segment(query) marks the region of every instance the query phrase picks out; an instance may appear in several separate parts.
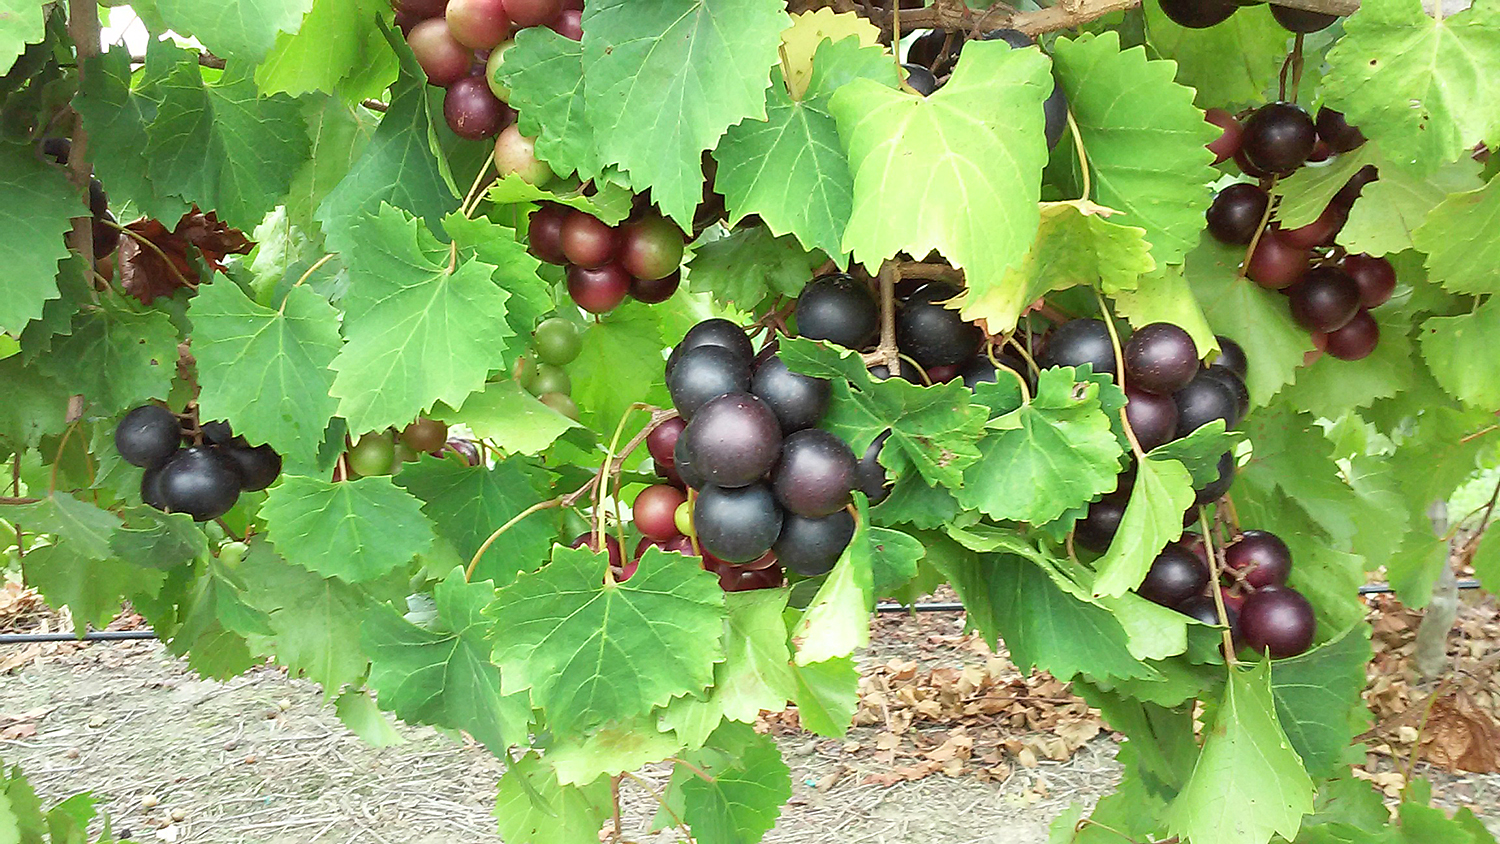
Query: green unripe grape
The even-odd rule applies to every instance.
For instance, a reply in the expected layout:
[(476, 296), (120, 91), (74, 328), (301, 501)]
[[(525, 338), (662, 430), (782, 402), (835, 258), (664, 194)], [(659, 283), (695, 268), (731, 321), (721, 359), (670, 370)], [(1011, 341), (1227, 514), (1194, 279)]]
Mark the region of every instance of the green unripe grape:
[(564, 366), (576, 359), (581, 352), (582, 344), (581, 332), (575, 324), (559, 317), (553, 317), (540, 322), (534, 331), (533, 346), (536, 354), (541, 362), (557, 366)]
[(542, 393), (538, 398), (542, 403), (560, 414), (574, 421), (578, 421), (580, 417), (579, 409), (575, 402), (567, 395), (555, 392)]
[(571, 379), (564, 368), (548, 364), (539, 364), (537, 368), (537, 374), (533, 381), (533, 392), (538, 395), (549, 393), (569, 394), (571, 390)]
[(391, 474), (396, 462), (396, 449), (394, 439), (389, 432), (377, 432), (364, 435), (347, 453), (349, 467), (354, 474), (363, 477)]
[(537, 364), (531, 355), (524, 355), (518, 358), (512, 369), (512, 376), (518, 385), (534, 395), (538, 395), (541, 391), (534, 388), (538, 372)]
[(494, 95), (503, 102), (508, 102), (511, 91), (500, 78), (500, 72), (504, 59), (504, 55), (514, 44), (514, 40), (507, 40), (494, 48), (491, 52), (486, 64), (485, 76), (489, 86)]
[(680, 504), (674, 514), (674, 518), (675, 524), (679, 532), (684, 536), (690, 537), (694, 536), (693, 530), (692, 505), (692, 500), (690, 499)]

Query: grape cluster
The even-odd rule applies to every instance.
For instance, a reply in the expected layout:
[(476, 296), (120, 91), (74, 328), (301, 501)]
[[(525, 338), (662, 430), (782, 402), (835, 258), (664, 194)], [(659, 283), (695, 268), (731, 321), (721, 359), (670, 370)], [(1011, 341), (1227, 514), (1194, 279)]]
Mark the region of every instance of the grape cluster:
[(1212, 584), (1207, 547), (1202, 534), (1190, 533), (1160, 552), (1137, 591), (1143, 597), (1210, 625), (1219, 625), (1218, 607), (1212, 591), (1217, 588), (1235, 644), (1278, 659), (1297, 655), (1307, 650), (1317, 633), (1313, 608), (1304, 596), (1285, 584), (1292, 567), (1292, 555), (1285, 542), (1272, 532), (1247, 529), (1222, 550), (1223, 568), (1219, 584)]
[(242, 437), (236, 436), (226, 422), (209, 422), (199, 426), (191, 414), (182, 417), (159, 405), (147, 404), (129, 411), (117, 425), (114, 436), (116, 450), (126, 462), (145, 469), (140, 488), (143, 502), (168, 513), (187, 513), (197, 522), (218, 518), (233, 508), (242, 492), (263, 490), (272, 484), (280, 474), (283, 459), (268, 445), (252, 446)]
[[(1228, 19), (1242, 6), (1257, 4), (1261, 0), (1160, 0), (1160, 7), (1167, 17), (1181, 26), (1195, 29), (1212, 27)], [(1270, 3), (1271, 11), (1276, 21), (1289, 32), (1303, 34), (1320, 31), (1332, 25), (1339, 16)]]
[[(945, 83), (957, 62), (966, 37), (962, 32), (933, 29), (918, 37), (909, 45), (905, 62), (902, 66), (907, 75), (905, 83), (922, 96), (930, 96)], [(1054, 80), (1054, 87), (1043, 104), (1044, 132), (1049, 149), (1056, 146), (1066, 126), (1068, 103), (1062, 88)], [(986, 31), (973, 38), (981, 41), (1002, 40), (1014, 50), (1035, 46), (1036, 42), (1029, 36), (1018, 30), (1005, 28)]]
[[(1215, 198), (1206, 215), (1208, 232), (1227, 245), (1254, 245), (1244, 268), (1247, 276), (1260, 285), (1287, 295), (1293, 318), (1311, 333), (1316, 348), (1342, 360), (1360, 360), (1373, 352), (1379, 341), (1379, 325), (1368, 311), (1390, 300), (1397, 283), (1394, 267), (1385, 258), (1347, 252), (1335, 242), (1363, 188), (1379, 175), (1372, 165), (1358, 171), (1311, 224), (1286, 230), (1276, 222), (1271, 196), (1262, 184), (1238, 183), (1225, 187)], [(1210, 147), (1221, 161), (1234, 157), (1244, 172), (1261, 179), (1289, 174), (1306, 163), (1353, 150), (1365, 142), (1364, 136), (1339, 113), (1323, 107), (1315, 120), (1297, 105), (1281, 102), (1259, 107), (1243, 123), (1223, 110), (1211, 109), (1206, 118), (1224, 131)], [(1270, 208), (1271, 224), (1260, 230)]]
[(560, 317), (551, 317), (539, 323), (533, 333), (531, 351), (517, 360), (513, 373), (516, 382), (550, 408), (575, 421), (579, 419), (579, 410), (571, 395), (571, 380), (565, 367), (577, 358), (582, 349), (582, 334), (575, 324)]
[[(572, 40), (581, 40), (582, 2), (578, 0), (395, 0), (396, 20), (430, 83), (446, 89), (443, 110), (448, 126), (461, 137), (476, 141), (492, 138), (509, 129), (512, 145), (520, 135), (512, 128), (516, 114), (506, 104), (510, 93), (498, 76), (503, 57), (513, 42), (513, 34), (523, 28), (543, 25)], [(506, 161), (506, 138), (497, 145), (497, 161)]]
[[(89, 205), (93, 220), (92, 231), (94, 259), (106, 258), (116, 250), (121, 234), (117, 227), (117, 220), (108, 208), (108, 198), (100, 180), (91, 176), (89, 186)], [(39, 153), (59, 165), (68, 166), (72, 148), (71, 138), (63, 137), (48, 137), (41, 141), (38, 148)]]
[(450, 437), (448, 424), (423, 416), (398, 431), (394, 428), (366, 433), (349, 447), (344, 457), (348, 476), (361, 477), (397, 474), (404, 463), (417, 461), (423, 453), (442, 458), (450, 453), (460, 455), (470, 467), (479, 465), (481, 458), (477, 445), (473, 441), (459, 437)]
[(528, 239), (531, 253), (545, 262), (566, 267), (567, 290), (576, 305), (591, 313), (605, 313), (620, 305), (628, 296), (650, 305), (665, 302), (677, 290), (681, 279), (680, 266), (684, 249), (683, 233), (672, 223), (654, 212), (636, 214), (619, 226), (610, 226), (586, 212), (554, 204), (544, 204), (531, 214), (528, 225)]

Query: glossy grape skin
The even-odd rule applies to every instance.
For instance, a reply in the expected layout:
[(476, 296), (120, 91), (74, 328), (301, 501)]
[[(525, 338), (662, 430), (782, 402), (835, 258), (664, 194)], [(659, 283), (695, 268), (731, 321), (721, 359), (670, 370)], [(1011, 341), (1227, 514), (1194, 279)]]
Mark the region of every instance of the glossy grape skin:
[(1346, 208), (1350, 207), (1360, 198), (1363, 188), (1380, 178), (1376, 165), (1365, 165), (1350, 178), (1348, 182), (1336, 193), (1332, 202)]
[(545, 25), (563, 11), (562, 0), (503, 0), (506, 12), (517, 27), (520, 28)]
[(533, 331), (532, 343), (540, 361), (555, 366), (565, 366), (577, 358), (582, 348), (582, 333), (574, 323), (560, 317), (552, 317), (541, 321)]
[(858, 480), (858, 461), (849, 446), (837, 436), (820, 429), (806, 429), (794, 433), (785, 438), (780, 460), (775, 469), (772, 484), (778, 503), (788, 511), (807, 518), (823, 518), (850, 504), (850, 495)]
[(1236, 183), (1226, 187), (1217, 194), (1206, 213), (1206, 220), (1209, 233), (1220, 242), (1233, 245), (1249, 245), (1269, 205), (1269, 194), (1258, 186), (1250, 183)]
[(1056, 147), (1066, 129), (1069, 104), (1067, 98), (1061, 86), (1054, 81), (1053, 89), (1043, 104), (1044, 126), (1044, 137), (1050, 150)]
[(879, 306), (867, 287), (847, 274), (838, 273), (817, 278), (804, 287), (797, 300), (796, 313), (797, 328), (800, 335), (811, 339), (822, 339), (847, 348), (860, 349), (872, 342), (879, 329)]
[[(1196, 596), (1185, 601), (1176, 607), (1179, 612), (1204, 624), (1216, 627), (1221, 627), (1217, 606), (1214, 600), (1208, 596)], [(1229, 628), (1232, 632), (1235, 639), (1239, 639), (1239, 620), (1236, 612), (1226, 605), (1225, 612)]]
[(1090, 364), (1094, 373), (1115, 374), (1117, 370), (1113, 343), (1107, 326), (1101, 320), (1084, 318), (1070, 320), (1060, 325), (1049, 335), (1038, 361), (1042, 369), (1063, 366), (1079, 366)]
[(790, 513), (784, 515), (781, 532), (772, 549), (782, 564), (793, 572), (806, 577), (820, 576), (831, 570), (851, 540), (855, 531), (855, 520), (847, 510), (840, 510), (824, 518), (810, 519)]
[(1239, 8), (1235, 4), (1218, 0), (1159, 0), (1159, 4), (1164, 14), (1175, 23), (1186, 28), (1198, 29), (1209, 28), (1226, 20)]
[(455, 40), (472, 50), (488, 50), (494, 48), (510, 35), (511, 23), (502, 0), (449, 0), (444, 15), (450, 32)]
[(664, 218), (654, 215), (624, 226), (620, 233), (619, 262), (633, 277), (645, 281), (660, 279), (679, 271), (684, 249), (682, 233), (676, 226)]
[(434, 452), (434, 456), (446, 459), (449, 453), (459, 456), (469, 467), (477, 467), (483, 463), (483, 459), (475, 442), (466, 439), (450, 438), (441, 450)]
[(1337, 205), (1330, 203), (1313, 222), (1294, 229), (1277, 229), (1281, 237), (1287, 244), (1295, 247), (1309, 249), (1317, 246), (1331, 243), (1348, 220), (1348, 210)]
[(558, 16), (548, 23), (548, 27), (565, 38), (575, 41), (581, 41), (583, 36), (582, 23), (582, 10), (564, 9)]
[(749, 363), (725, 347), (710, 345), (691, 349), (682, 355), (676, 366), (667, 373), (667, 384), (674, 406), (682, 417), (690, 422), (701, 407), (711, 400), (727, 393), (742, 393), (748, 390), (750, 383)]
[(1216, 467), (1218, 473), (1215, 479), (1196, 491), (1195, 500), (1195, 506), (1205, 506), (1218, 500), (1226, 494), (1232, 485), (1236, 475), (1236, 465), (1233, 454), (1226, 451), (1219, 460)]
[(1323, 106), (1319, 111), (1316, 120), (1316, 129), (1321, 140), (1326, 143), (1332, 152), (1337, 153), (1352, 151), (1365, 143), (1366, 139), (1360, 130), (1347, 122), (1344, 114)]
[(666, 364), (666, 372), (669, 377), (682, 356), (688, 351), (706, 345), (716, 345), (724, 348), (743, 360), (747, 368), (752, 367), (755, 356), (754, 348), (744, 330), (729, 320), (718, 318), (712, 318), (698, 323), (684, 335), (683, 339), (674, 349)]
[(1225, 568), (1241, 575), (1249, 586), (1258, 589), (1268, 586), (1285, 584), (1292, 565), (1292, 555), (1285, 542), (1271, 532), (1259, 530), (1248, 530), (1226, 548), (1223, 555)]
[(132, 465), (149, 468), (159, 465), (178, 451), (182, 438), (179, 421), (171, 411), (157, 405), (148, 404), (136, 408), (125, 415), (117, 425), (114, 436), (115, 447), (122, 458)]
[(984, 339), (984, 332), (974, 324), (963, 319), (957, 310), (938, 304), (960, 294), (957, 288), (933, 283), (913, 294), (898, 312), (896, 319), (897, 346), (925, 369), (962, 364), (976, 353)]
[(1362, 307), (1349, 322), (1339, 329), (1325, 334), (1322, 345), (1323, 350), (1333, 357), (1347, 361), (1359, 360), (1371, 355), (1378, 345), (1380, 337), (1379, 323)]
[(1246, 121), (1242, 148), (1246, 157), (1255, 167), (1274, 175), (1288, 175), (1302, 165), (1313, 152), (1317, 139), (1317, 132), (1312, 119), (1304, 109), (1294, 103), (1276, 102), (1260, 107)]
[(669, 485), (652, 485), (638, 494), (632, 506), (632, 517), (635, 525), (642, 535), (652, 539), (667, 540), (679, 535), (675, 520), (676, 509), (688, 499), (683, 492)]
[(1234, 157), (1240, 148), (1243, 135), (1243, 127), (1233, 115), (1221, 108), (1211, 108), (1205, 111), (1205, 121), (1223, 130), (1220, 136), (1206, 146), (1216, 156), (1213, 164), (1217, 165)]
[(1349, 274), (1359, 288), (1361, 304), (1364, 308), (1375, 308), (1389, 301), (1394, 293), (1397, 283), (1396, 273), (1389, 260), (1383, 257), (1376, 257), (1362, 253), (1348, 254), (1339, 263), (1339, 267)]
[(1246, 267), (1246, 275), (1262, 287), (1273, 290), (1287, 289), (1306, 276), (1311, 258), (1310, 250), (1296, 247), (1286, 242), (1279, 231), (1268, 229), (1260, 237)]
[(167, 505), (163, 497), (159, 482), (162, 466), (147, 468), (143, 473), (140, 488), (141, 496), (143, 503), (155, 509), (163, 511), (167, 510)]
[(706, 478), (692, 463), (686, 451), (686, 441), (680, 437), (675, 444), (673, 455), (673, 468), (684, 483), (692, 489), (701, 489), (706, 483)]
[(1127, 500), (1125, 496), (1113, 494), (1090, 505), (1084, 518), (1078, 520), (1074, 528), (1074, 542), (1078, 546), (1097, 553), (1102, 553), (1107, 550), (1117, 532), (1125, 511)]
[(1232, 417), (1236, 424), (1248, 414), (1251, 399), (1245, 381), (1228, 369), (1210, 367), (1199, 376), (1217, 381), (1226, 387), (1234, 397), (1236, 414)]
[(230, 445), (222, 448), (221, 452), (235, 463), (241, 475), (241, 490), (248, 492), (253, 492), (263, 490), (270, 486), (280, 474), (283, 462), (281, 456), (268, 445), (253, 447), (238, 445)]
[(415, 452), (431, 452), (441, 449), (447, 441), (448, 425), (438, 420), (422, 417), (406, 426), (401, 433), (401, 441)]
[(549, 165), (537, 158), (535, 151), (535, 140), (522, 134), (518, 126), (512, 123), (500, 131), (496, 138), (494, 164), (497, 174), (502, 178), (512, 175), (518, 176), (522, 181), (537, 187), (545, 187), (555, 176)]
[(533, 382), (533, 389), (539, 394), (552, 393), (571, 394), (571, 380), (566, 370), (562, 367), (550, 364), (538, 364), (537, 373)]
[(1242, 346), (1232, 339), (1223, 335), (1216, 335), (1215, 339), (1219, 347), (1219, 352), (1208, 366), (1212, 368), (1225, 368), (1243, 380), (1248, 374), (1248, 359)]
[(1173, 398), (1136, 389), (1128, 380), (1125, 391), (1126, 396), (1125, 415), (1136, 438), (1143, 450), (1149, 451), (1172, 440), (1177, 430), (1178, 420), (1178, 410)]
[(563, 224), (572, 211), (565, 206), (545, 204), (531, 214), (528, 223), (528, 241), (530, 254), (547, 263), (560, 266), (569, 262), (562, 249), (561, 236)]
[(566, 277), (568, 293), (574, 302), (585, 311), (597, 314), (607, 313), (620, 305), (630, 293), (631, 277), (615, 263), (596, 268), (587, 268), (575, 265), (568, 268)]
[(680, 286), (681, 274), (680, 269), (660, 279), (644, 280), (632, 277), (630, 289), (630, 296), (638, 301), (648, 304), (660, 304), (671, 298)]
[(939, 88), (939, 83), (935, 75), (927, 67), (911, 64), (903, 64), (902, 68), (905, 73), (905, 84), (914, 91), (924, 97), (932, 95)]
[(1199, 370), (1200, 363), (1195, 343), (1186, 330), (1170, 323), (1158, 322), (1143, 326), (1135, 331), (1122, 348), (1128, 383), (1142, 390), (1160, 395), (1169, 395), (1187, 384)]
[(1331, 332), (1344, 327), (1360, 309), (1360, 290), (1355, 281), (1344, 271), (1332, 266), (1321, 266), (1308, 271), (1299, 283), (1288, 289), (1292, 317), (1301, 325), (1310, 331)]
[(778, 563), (773, 562), (764, 568), (753, 569), (742, 566), (723, 566), (719, 571), (720, 586), (726, 592), (739, 592), (777, 588), (785, 583), (784, 571)]
[(792, 372), (779, 357), (773, 356), (762, 361), (756, 368), (752, 378), (750, 391), (764, 402), (775, 414), (785, 435), (817, 425), (826, 413), (831, 402), (832, 384), (828, 380)]
[[(979, 354), (963, 365), (959, 372), (964, 384), (968, 389), (973, 390), (980, 383), (998, 383), (999, 377), (999, 369), (985, 354)], [(1002, 359), (1002, 364), (1009, 364), (1006, 360)]]
[(1216, 378), (1205, 373), (1196, 377), (1186, 386), (1173, 395), (1173, 400), (1178, 410), (1176, 437), (1181, 438), (1216, 419), (1224, 420), (1226, 428), (1232, 428), (1240, 421), (1236, 399), (1230, 388)]
[(764, 484), (758, 483), (739, 488), (727, 489), (709, 485), (704, 486), (695, 499), (693, 510), (693, 523), (700, 546), (707, 552), (728, 563), (748, 563), (762, 557), (772, 546), (780, 535), (784, 515), (776, 503), (772, 491)]
[(1255, 653), (1269, 653), (1273, 659), (1289, 658), (1305, 652), (1312, 644), (1316, 631), (1315, 614), (1309, 602), (1297, 591), (1283, 587), (1256, 590), (1247, 597), (1241, 610), (1238, 627), (1245, 646)]
[(364, 435), (347, 451), (347, 458), (350, 469), (358, 476), (365, 477), (390, 474), (395, 466), (395, 455), (394, 440), (386, 433), (377, 432)]
[(699, 469), (708, 484), (726, 488), (738, 488), (757, 482), (770, 472), (782, 450), (782, 433), (774, 413), (761, 400), (745, 391), (721, 395), (707, 402), (695, 413), (680, 439), (690, 463)]
[(200, 422), (200, 431), (204, 441), (214, 445), (228, 445), (236, 438), (231, 426), (227, 422), (221, 421)]
[(675, 462), (674, 452), (677, 442), (686, 426), (686, 421), (680, 417), (673, 417), (661, 423), (647, 435), (646, 444), (649, 453), (656, 463), (663, 466), (672, 466)]
[(570, 263), (586, 269), (592, 269), (604, 266), (613, 260), (618, 250), (619, 240), (617, 231), (591, 215), (574, 209), (565, 219), (561, 227), (560, 240), (563, 253)]
[(1327, 28), (1337, 21), (1339, 16), (1283, 6), (1271, 3), (1271, 12), (1277, 23), (1290, 32), (1303, 34), (1316, 32)]
[(448, 86), (444, 99), (444, 116), (450, 128), (456, 135), (469, 140), (484, 140), (495, 136), (513, 120), (513, 112), (495, 96), (482, 76), (466, 76)]
[(1179, 545), (1170, 544), (1156, 557), (1137, 591), (1140, 596), (1160, 605), (1171, 607), (1176, 606), (1200, 594), (1210, 581), (1210, 571), (1192, 551)]
[(196, 446), (180, 451), (162, 467), (155, 483), (166, 511), (189, 514), (195, 521), (203, 522), (220, 517), (233, 508), (240, 494), (243, 477), (236, 462), (212, 446)]
[(447, 87), (467, 76), (473, 57), (472, 51), (455, 40), (449, 30), (446, 22), (441, 18), (431, 18), (415, 25), (407, 36), (407, 42), (431, 84), (442, 87)]
[(871, 505), (880, 504), (890, 493), (890, 485), (884, 468), (877, 459), (883, 446), (890, 436), (891, 431), (885, 431), (874, 439), (858, 462), (857, 473), (857, 488), (865, 494)]

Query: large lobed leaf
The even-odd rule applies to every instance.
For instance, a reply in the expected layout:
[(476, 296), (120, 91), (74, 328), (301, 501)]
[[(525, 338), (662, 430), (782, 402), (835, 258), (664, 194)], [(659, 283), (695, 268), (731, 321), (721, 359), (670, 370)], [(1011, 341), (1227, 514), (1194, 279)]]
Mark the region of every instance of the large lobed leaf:
[(1421, 226), (1411, 233), (1413, 244), (1428, 256), (1426, 264), (1431, 280), (1454, 293), (1486, 294), (1500, 292), (1500, 286), (1493, 269), (1500, 256), (1500, 240), (1493, 236), (1500, 222), (1500, 179), (1492, 178), (1482, 189), (1450, 195), (1432, 210)]
[(84, 213), (84, 208), (61, 168), (42, 163), (28, 145), (0, 144), (0, 259), (6, 268), (6, 294), (0, 301), (0, 329), (19, 335), (28, 322), (42, 316), (45, 302), (59, 298), (57, 263), (68, 254), (65, 236), (71, 227), (70, 217)]
[(389, 573), (429, 549), (434, 538), (431, 524), (421, 512), (420, 502), (407, 491), (393, 485), (388, 477), (378, 476), (335, 482), (309, 477), (288, 476), (273, 488), (261, 510), (269, 535), (278, 552), (292, 562), (312, 572), (353, 582), (372, 580)]
[(369, 660), (359, 645), (361, 621), (370, 599), (359, 589), (334, 578), (326, 578), (290, 563), (272, 551), (267, 543), (256, 541), (237, 572), (244, 583), (244, 602), (264, 613), (269, 629), (264, 636), (252, 634), (250, 640), (269, 652), (295, 676), (304, 676), (324, 686), (325, 696), (331, 698), (343, 685), (359, 681), (365, 673)]
[(1261, 103), (1267, 83), (1285, 58), (1289, 35), (1274, 19), (1267, 8), (1258, 6), (1240, 9), (1225, 22), (1206, 29), (1186, 28), (1170, 20), (1161, 9), (1158, 0), (1146, 0), (1143, 5), (1148, 41), (1159, 55), (1177, 63), (1176, 79), (1196, 90), (1199, 106), (1206, 108)]
[(315, 0), (218, 0), (208, 3), (191, 0), (157, 0), (155, 7), (164, 23), (179, 34), (195, 36), (221, 57), (238, 59), (250, 65), (259, 62), (272, 47), (278, 33), (295, 31)]
[(315, 91), (337, 94), (351, 102), (378, 96), (397, 78), (397, 60), (376, 21), (389, 14), (391, 6), (382, 0), (313, 0), (311, 8), (295, 32), (284, 31), (277, 34), (274, 47), (256, 70), (256, 82), (265, 93), (285, 93), (296, 96)]
[(576, 173), (580, 179), (595, 179), (603, 171), (603, 164), (593, 126), (586, 112), (584, 86), (582, 43), (564, 37), (545, 27), (529, 27), (517, 33), (514, 45), (505, 55), (501, 77), (512, 93), (507, 103), (519, 112), (519, 129), (528, 137), (534, 138), (536, 156), (548, 164), (555, 173), (565, 176)]
[(1277, 717), (1310, 773), (1319, 777), (1331, 775), (1345, 756), (1351, 737), (1367, 728), (1370, 716), (1361, 696), (1366, 684), (1366, 666), (1372, 657), (1369, 626), (1360, 624), (1348, 628), (1332, 640), (1298, 656), (1272, 663), (1271, 691), (1276, 704)]

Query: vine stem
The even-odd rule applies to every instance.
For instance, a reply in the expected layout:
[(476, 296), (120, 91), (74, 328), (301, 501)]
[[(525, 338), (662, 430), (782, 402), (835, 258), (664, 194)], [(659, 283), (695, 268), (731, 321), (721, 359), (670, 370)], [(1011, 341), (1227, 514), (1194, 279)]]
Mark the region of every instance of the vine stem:
[(1082, 818), (1075, 824), (1074, 833), (1075, 837), (1086, 828), (1091, 826), (1099, 828), (1115, 835), (1132, 844), (1140, 844), (1134, 838), (1111, 826), (1101, 823), (1090, 818)]
[(564, 502), (564, 497), (559, 497), (542, 501), (527, 508), (496, 529), (481, 545), (472, 558), (465, 571), (465, 581), (471, 579), (481, 558), (490, 547), (496, 541), (505, 533), (529, 516), (540, 511), (560, 507)]
[[(77, 81), (80, 87), (84, 84), (88, 60), (99, 55), (101, 51), (101, 33), (97, 0), (68, 0), (68, 33), (74, 42), (77, 60)], [(88, 138), (81, 115), (75, 114), (69, 158), (69, 167), (77, 188), (87, 188), (93, 169), (88, 157)], [(86, 259), (89, 267), (94, 268), (96, 261), (93, 245), (93, 218), (87, 214), (73, 219), (72, 237), (74, 250)]]
[(611, 778), (611, 791), (613, 815), (613, 840), (617, 842), (622, 840), (623, 836), (619, 786), (623, 775), (617, 775)]
[[(1103, 320), (1109, 333), (1116, 365), (1115, 379), (1122, 393), (1126, 388), (1122, 345), (1111, 314), (1101, 293), (1096, 288), (1095, 293)], [(1138, 461), (1145, 459), (1145, 453), (1129, 422), (1126, 407), (1122, 406), (1119, 412), (1124, 432)]]
[(899, 366), (899, 353), (896, 340), (895, 319), (895, 299), (894, 290), (900, 276), (901, 269), (894, 261), (887, 261), (882, 266), (878, 275), (881, 297), (881, 315), (880, 340), (877, 353), (894, 376)]
[[(336, 256), (333, 253), (326, 254), (311, 266), (307, 271), (303, 273), (293, 285), (291, 289), (295, 289), (307, 282), (314, 273), (325, 265)], [(282, 302), (277, 313), (284, 313), (287, 301), (290, 297), (290, 291), (287, 296), (283, 298)]]
[(681, 765), (700, 778), (709, 783), (715, 783), (716, 779), (699, 767), (678, 757), (674, 756), (663, 761), (666, 761)]
[[(1246, 278), (1251, 257), (1268, 226), (1270, 217), (1275, 205), (1274, 196), (1272, 196), (1267, 206), (1246, 250), (1245, 257), (1236, 276), (1236, 280), (1242, 280)], [(1271, 176), (1264, 188), (1269, 196), (1273, 190), (1277, 181), (1277, 177)]]
[(594, 529), (597, 548), (602, 551), (606, 548), (604, 523), (600, 512), (608, 490), (608, 476), (613, 473), (617, 448), (627, 422), (636, 411), (649, 408), (649, 405), (637, 402), (629, 406), (618, 423), (606, 452), (606, 459), (602, 467), (599, 482), (595, 485), (594, 514)]
[(466, 219), (471, 216), (478, 203), (481, 196), (481, 186), (485, 184), (491, 165), (495, 163), (495, 152), (492, 148), (469, 190), (461, 207), (461, 213)]
[(100, 219), (96, 222), (115, 229), (140, 243), (158, 256), (167, 266), (171, 273), (181, 285), (195, 290), (199, 284), (188, 280), (162, 250), (153, 242), (140, 233), (118, 223), (105, 219)]
[(667, 802), (660, 792), (658, 792), (650, 782), (632, 772), (624, 772), (622, 776), (631, 780), (644, 787), (673, 820), (675, 824), (682, 832), (686, 841), (693, 841), (691, 831), (685, 822)]
[(63, 452), (70, 438), (82, 420), (76, 419), (68, 425), (60, 440), (50, 473), (48, 495), (55, 494), (58, 471), (61, 461)]
[(1232, 668), (1239, 665), (1233, 645), (1233, 637), (1222, 592), (1219, 586), (1221, 573), (1221, 567), (1219, 563), (1219, 553), (1213, 541), (1205, 507), (1199, 507), (1199, 517), (1206, 527), (1203, 534), (1211, 572), (1210, 587), (1219, 619), (1224, 628), (1222, 632), (1224, 650), (1227, 666)]
[[(999, 370), (1003, 370), (1015, 377), (1023, 394), (1024, 402), (1029, 405), (1032, 401), (1032, 396), (1029, 385), (1022, 374), (999, 362), (994, 353), (994, 347), (992, 343), (986, 347), (985, 351), (987, 359)], [(1012, 342), (1009, 337), (1006, 342)]]
[(1070, 108), (1067, 112), (1067, 124), (1074, 143), (1080, 168), (1082, 196), (1079, 198), (1086, 201), (1091, 197), (1091, 175), (1085, 146), (1078, 125)]
[(1460, 445), (1466, 444), (1473, 440), (1500, 429), (1500, 424), (1487, 426), (1458, 440)]

